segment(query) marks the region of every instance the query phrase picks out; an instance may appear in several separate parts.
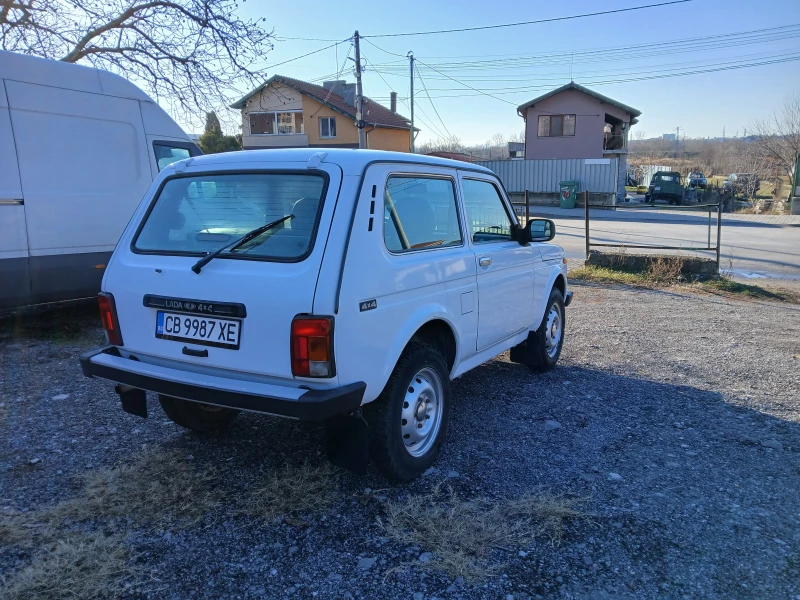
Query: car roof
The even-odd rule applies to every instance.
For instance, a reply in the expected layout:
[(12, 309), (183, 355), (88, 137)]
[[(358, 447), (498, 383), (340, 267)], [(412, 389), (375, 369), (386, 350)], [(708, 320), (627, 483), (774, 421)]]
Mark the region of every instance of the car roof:
[(193, 168), (215, 167), (237, 165), (246, 166), (251, 163), (307, 162), (312, 159), (340, 166), (345, 173), (362, 173), (371, 163), (380, 162), (405, 163), (475, 171), (495, 175), (490, 169), (467, 162), (423, 155), (399, 152), (338, 148), (323, 149), (319, 148), (290, 148), (284, 149), (249, 150), (199, 156), (191, 159)]

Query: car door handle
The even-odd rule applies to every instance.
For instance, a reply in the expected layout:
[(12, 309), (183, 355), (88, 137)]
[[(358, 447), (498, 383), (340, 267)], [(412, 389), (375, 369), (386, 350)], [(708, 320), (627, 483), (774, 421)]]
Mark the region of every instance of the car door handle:
[(488, 257), (483, 257), (479, 259), (479, 265), (483, 267), (487, 267), (491, 265), (492, 263), (492, 259)]

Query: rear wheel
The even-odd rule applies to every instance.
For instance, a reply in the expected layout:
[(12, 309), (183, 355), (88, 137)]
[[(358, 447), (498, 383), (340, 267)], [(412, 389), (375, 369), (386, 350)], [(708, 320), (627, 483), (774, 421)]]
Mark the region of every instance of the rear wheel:
[(171, 420), (182, 427), (199, 432), (207, 432), (219, 430), (227, 427), (240, 411), (211, 405), (188, 401), (159, 394), (159, 401), (164, 411)]
[(439, 453), (446, 434), (451, 397), (449, 374), (444, 357), (431, 345), (412, 341), (405, 349), (380, 396), (364, 408), (370, 427), (373, 456), (379, 469), (389, 478), (404, 481), (409, 481), (419, 476), (432, 465)]

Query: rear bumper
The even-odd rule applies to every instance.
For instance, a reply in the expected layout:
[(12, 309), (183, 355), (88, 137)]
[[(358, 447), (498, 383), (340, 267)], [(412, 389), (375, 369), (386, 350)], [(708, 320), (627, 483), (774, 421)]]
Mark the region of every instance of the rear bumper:
[(116, 347), (110, 346), (85, 353), (79, 359), (84, 376), (102, 378), (135, 388), (182, 399), (225, 407), (287, 417), (305, 421), (319, 421), (357, 409), (361, 404), (366, 385), (362, 382), (349, 384), (341, 387), (321, 390), (308, 390), (271, 384), (265, 384), (198, 374), (145, 363), (134, 359), (122, 357)]

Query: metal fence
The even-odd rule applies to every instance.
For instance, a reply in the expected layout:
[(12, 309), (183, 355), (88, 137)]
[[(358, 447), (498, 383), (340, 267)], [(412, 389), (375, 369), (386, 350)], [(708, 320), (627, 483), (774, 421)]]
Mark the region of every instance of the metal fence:
[(557, 159), (480, 161), (475, 163), (490, 169), (498, 175), (508, 193), (560, 193), (559, 185), (561, 181), (579, 181), (579, 190), (602, 194), (617, 194), (618, 159), (612, 157), (606, 159)]
[[(660, 206), (650, 205), (628, 206), (616, 206), (614, 210), (631, 210), (635, 211), (660, 210), (689, 211), (708, 210), (708, 222), (707, 243), (705, 247), (700, 246), (696, 247), (633, 244), (623, 243), (600, 243), (591, 241), (590, 230), (590, 213), (588, 199), (585, 198), (585, 241), (586, 249), (585, 256), (588, 261), (591, 248), (597, 247), (635, 248), (642, 249), (655, 250), (716, 251), (716, 264), (718, 272), (720, 265), (721, 237), (721, 229), (723, 201), (711, 204), (699, 204), (688, 206)], [(715, 245), (711, 246), (712, 216), (716, 212), (716, 234)]]

